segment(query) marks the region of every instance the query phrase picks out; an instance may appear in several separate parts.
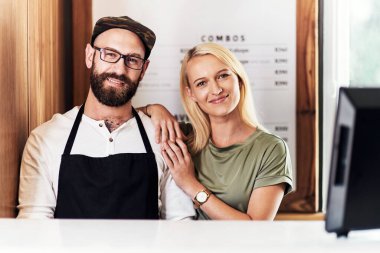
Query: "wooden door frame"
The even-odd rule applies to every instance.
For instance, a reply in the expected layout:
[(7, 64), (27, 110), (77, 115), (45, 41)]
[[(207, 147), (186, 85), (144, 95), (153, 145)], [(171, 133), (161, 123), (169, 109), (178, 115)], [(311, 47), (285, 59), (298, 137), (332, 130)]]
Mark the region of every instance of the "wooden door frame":
[(92, 21), (92, 0), (82, 0), (78, 1), (72, 0), (72, 48), (73, 52), (72, 57), (72, 78), (73, 82), (72, 87), (72, 104), (74, 106), (83, 104), (88, 94), (89, 88), (89, 73), (90, 73), (85, 64), (85, 50), (86, 46), (90, 41), (93, 26)]
[(318, 44), (318, 0), (297, 0), (297, 24), (296, 87), (296, 102), (297, 142), (296, 185), (296, 191), (286, 196), (280, 208), (280, 212), (316, 213), (319, 209), (319, 164), (318, 160), (319, 156), (318, 129), (318, 117), (316, 108), (318, 108)]

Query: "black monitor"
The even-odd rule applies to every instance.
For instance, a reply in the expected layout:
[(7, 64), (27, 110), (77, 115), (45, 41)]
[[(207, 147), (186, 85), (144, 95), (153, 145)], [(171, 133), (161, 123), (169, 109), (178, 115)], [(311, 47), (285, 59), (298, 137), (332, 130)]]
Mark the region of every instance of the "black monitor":
[(380, 88), (341, 88), (339, 93), (338, 108), (336, 115), (328, 192), (326, 219), (326, 230), (329, 232), (335, 232), (338, 236), (347, 236), (350, 230), (360, 230), (365, 229), (380, 228)]

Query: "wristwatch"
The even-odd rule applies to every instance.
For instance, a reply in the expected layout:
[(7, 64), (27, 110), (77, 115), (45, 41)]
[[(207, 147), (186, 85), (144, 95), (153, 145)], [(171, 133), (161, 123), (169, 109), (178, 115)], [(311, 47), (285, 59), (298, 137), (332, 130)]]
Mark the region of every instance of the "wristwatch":
[(194, 196), (193, 200), (194, 206), (196, 209), (200, 208), (201, 205), (207, 202), (207, 201), (212, 193), (207, 189), (206, 188), (200, 191)]

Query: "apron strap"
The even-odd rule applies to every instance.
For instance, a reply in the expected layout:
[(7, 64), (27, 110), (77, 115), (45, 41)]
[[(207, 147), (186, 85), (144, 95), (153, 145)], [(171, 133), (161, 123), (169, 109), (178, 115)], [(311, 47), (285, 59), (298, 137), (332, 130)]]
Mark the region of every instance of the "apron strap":
[(77, 133), (82, 116), (84, 112), (84, 103), (80, 108), (75, 120), (74, 124), (72, 128), (67, 142), (63, 154), (68, 155), (71, 153), (71, 150)]
[(144, 127), (140, 118), (136, 110), (132, 107), (132, 112), (133, 114), (136, 119), (140, 133), (141, 136), (143, 140), (145, 148), (147, 153), (153, 153), (153, 151), (149, 140)]
[[(84, 112), (84, 103), (80, 108), (75, 120), (74, 124), (72, 128), (67, 142), (63, 154), (68, 155), (71, 153), (72, 147), (75, 140), (76, 135)], [(153, 151), (148, 137), (146, 133), (145, 129), (139, 116), (136, 110), (132, 107), (132, 112), (133, 114), (136, 119), (141, 136), (147, 153), (153, 153)]]

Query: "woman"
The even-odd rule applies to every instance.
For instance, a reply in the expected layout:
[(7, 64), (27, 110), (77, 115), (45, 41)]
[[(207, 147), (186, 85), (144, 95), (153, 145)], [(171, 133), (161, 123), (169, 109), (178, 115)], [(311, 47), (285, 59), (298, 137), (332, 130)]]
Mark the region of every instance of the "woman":
[[(273, 220), (284, 195), (291, 191), (292, 183), (291, 163), (287, 145), (282, 139), (267, 132), (259, 125), (255, 117), (249, 82), (248, 78), (242, 66), (235, 56), (227, 49), (215, 43), (207, 43), (199, 45), (188, 51), (183, 60), (180, 79), (180, 89), (182, 101), (186, 112), (190, 119), (192, 127), (187, 139), (188, 146), (179, 138), (162, 143), (162, 154), (170, 169), (176, 184), (189, 196), (193, 199), (199, 219)], [(156, 116), (165, 113), (156, 106), (147, 108)], [(162, 130), (174, 133), (179, 131), (171, 126)]]

